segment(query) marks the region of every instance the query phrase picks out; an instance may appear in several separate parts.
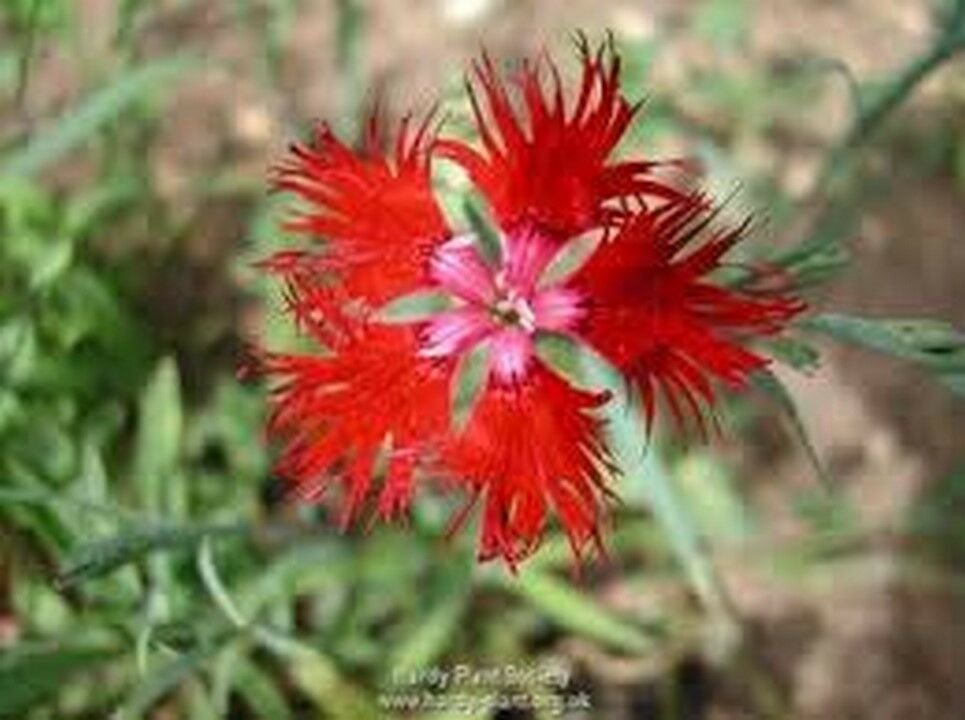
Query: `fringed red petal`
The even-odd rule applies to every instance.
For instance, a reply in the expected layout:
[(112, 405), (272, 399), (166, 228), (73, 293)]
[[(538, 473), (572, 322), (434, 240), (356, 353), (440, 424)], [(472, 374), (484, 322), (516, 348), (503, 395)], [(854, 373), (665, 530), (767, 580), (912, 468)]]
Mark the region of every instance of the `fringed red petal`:
[(766, 365), (767, 360), (744, 346), (756, 336), (777, 333), (804, 308), (801, 302), (778, 291), (750, 293), (725, 287), (712, 276), (722, 265), (723, 256), (743, 237), (747, 226), (716, 229), (716, 210), (703, 195), (694, 194), (684, 200), (634, 214), (610, 240), (602, 244), (573, 280), (573, 285), (584, 293), (589, 306), (582, 336), (638, 385), (648, 419), (654, 416), (656, 397), (663, 396), (678, 421), (693, 419), (702, 427), (705, 413), (713, 410), (715, 395), (712, 381), (717, 380), (735, 388), (743, 385), (750, 374)]
[(429, 163), (432, 134), (429, 129), (430, 116), (413, 132), (407, 119), (399, 130), (394, 148), (387, 152), (379, 125), (372, 119), (362, 152), (358, 152), (344, 145), (325, 124), (320, 126), (311, 145), (293, 144), (288, 157), (277, 170), (274, 183), (278, 189), (293, 192), (305, 201), (305, 206), (287, 226), (290, 230), (326, 240), (324, 265), (333, 272), (351, 295), (376, 306), (419, 288), (424, 282), (424, 262), (436, 244), (447, 238), (448, 230), (432, 190)]
[[(359, 325), (350, 335), (329, 334), (329, 355), (268, 355), (261, 361), (262, 370), (273, 382), (272, 409), (268, 425), (269, 435), (283, 443), (275, 471), (290, 483), (295, 494), (303, 500), (317, 501), (332, 483), (341, 483), (343, 491), (341, 513), (343, 525), (352, 522), (371, 495), (377, 494), (376, 513), (386, 519), (402, 514), (409, 505), (417, 459), (427, 455), (427, 449), (449, 430), (449, 367), (418, 357), (414, 331), (406, 326)], [(377, 493), (374, 487), (375, 467), (387, 457), (383, 481)]]
[(625, 212), (618, 200), (630, 198), (644, 202), (648, 196), (664, 199), (679, 198), (679, 190), (654, 178), (654, 171), (661, 163), (616, 161), (611, 157), (638, 110), (620, 91), (620, 61), (610, 45), (602, 45), (595, 53), (581, 37), (582, 77), (576, 99), (566, 102), (557, 67), (549, 58), (524, 63), (508, 90), (487, 54), (475, 64), (468, 90), (483, 150), (481, 152), (458, 140), (439, 140), (438, 152), (463, 166), (488, 200), (503, 228), (509, 228), (526, 219), (562, 241), (600, 224), (606, 224)]
[(544, 532), (548, 515), (555, 514), (578, 559), (589, 545), (600, 547), (600, 528), (605, 494), (604, 473), (608, 463), (600, 432), (600, 423), (590, 412), (606, 398), (576, 389), (537, 363), (524, 382), (507, 384), (496, 381), (493, 375), (475, 406), (465, 430), (446, 444), (440, 456), (445, 471), (468, 482), (472, 493), (483, 501), (479, 559), (503, 558), (512, 568), (536, 549)]

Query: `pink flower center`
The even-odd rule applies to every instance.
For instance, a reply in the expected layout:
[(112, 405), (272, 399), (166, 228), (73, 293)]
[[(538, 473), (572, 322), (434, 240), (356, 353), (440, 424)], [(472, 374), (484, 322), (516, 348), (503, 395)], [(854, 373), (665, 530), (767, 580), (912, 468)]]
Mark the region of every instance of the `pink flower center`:
[(463, 235), (452, 239), (439, 248), (430, 261), (430, 275), (434, 282), (457, 300), (459, 306), (430, 318), (423, 331), (421, 354), (427, 357), (442, 357), (462, 355), (484, 341), (488, 345), (490, 370), (501, 380), (508, 382), (518, 381), (524, 376), (535, 352), (534, 337), (538, 331), (571, 331), (584, 314), (580, 294), (563, 283), (541, 285), (540, 280), (560, 245), (536, 231), (522, 231), (501, 237), (502, 257), (496, 269), (481, 256), (473, 236)]

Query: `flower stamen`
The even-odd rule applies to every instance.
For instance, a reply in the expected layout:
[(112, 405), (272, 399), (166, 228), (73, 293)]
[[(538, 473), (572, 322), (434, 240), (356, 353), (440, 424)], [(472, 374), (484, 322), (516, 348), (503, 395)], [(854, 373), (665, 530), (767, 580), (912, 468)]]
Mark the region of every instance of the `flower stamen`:
[(536, 330), (537, 318), (530, 304), (527, 299), (511, 291), (511, 292), (495, 301), (490, 308), (490, 313), (493, 319), (501, 326), (518, 327), (531, 334)]

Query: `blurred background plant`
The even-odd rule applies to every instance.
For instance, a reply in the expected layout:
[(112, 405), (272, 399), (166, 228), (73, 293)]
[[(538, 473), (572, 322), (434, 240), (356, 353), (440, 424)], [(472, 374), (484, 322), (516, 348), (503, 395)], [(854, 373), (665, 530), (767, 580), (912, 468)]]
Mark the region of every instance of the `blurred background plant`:
[[(965, 391), (964, 339), (946, 323), (908, 319), (928, 314), (962, 323), (960, 243), (965, 192), (965, 97), (959, 56), (965, 47), (965, 2), (839, 3), (839, 16), (815, 0), (777, 11), (740, 0), (615, 4), (602, 16), (593, 3), (467, 2), (104, 0), (7, 0), (0, 9), (0, 682), (0, 718), (548, 718), (560, 707), (445, 706), (459, 688), (439, 690), (435, 708), (405, 706), (427, 668), (562, 665), (573, 677), (565, 690), (523, 681), (488, 689), (590, 701), (564, 713), (573, 718), (832, 717), (960, 718), (965, 707), (953, 688), (958, 651), (939, 649), (959, 637), (963, 559), (961, 410), (911, 371), (864, 356), (834, 355), (819, 369), (816, 349), (826, 336), (915, 363), (959, 393)], [(277, 225), (284, 198), (265, 197), (264, 166), (316, 116), (325, 115), (348, 137), (357, 132), (368, 90), (381, 88), (392, 111), (431, 102), (426, 88), (449, 82), (453, 126), (461, 127), (457, 74), (439, 75), (485, 41), (499, 57), (517, 57), (541, 42), (564, 45), (562, 28), (613, 29), (627, 67), (626, 90), (649, 99), (627, 151), (695, 154), (723, 196), (744, 185), (733, 204), (767, 211), (751, 251), (811, 286), (837, 279), (811, 297), (818, 310), (771, 350), (788, 368), (760, 375), (757, 392), (729, 402), (726, 437), (708, 444), (667, 432), (648, 445), (635, 415), (616, 409), (608, 422), (624, 473), (608, 557), (574, 578), (564, 540), (554, 535), (518, 577), (474, 563), (470, 538), (445, 540), (445, 499), (427, 498), (416, 507), (409, 527), (339, 534), (320, 510), (279, 503), (260, 439), (264, 391), (234, 378), (241, 340), (254, 332), (281, 343), (287, 331), (267, 306), (279, 300), (251, 271), (249, 262), (286, 243)], [(826, 47), (780, 46), (773, 14), (809, 34), (826, 12), (859, 38), (885, 23), (888, 66), (866, 81)], [(906, 678), (891, 638), (900, 632), (933, 646)], [(934, 215), (952, 226), (921, 268), (902, 255), (934, 234)], [(841, 373), (858, 356), (873, 380)], [(841, 678), (858, 656), (874, 670)], [(869, 628), (852, 617), (874, 611), (885, 618)], [(887, 252), (853, 241), (877, 233)], [(948, 286), (935, 302), (916, 287)], [(831, 307), (869, 312), (867, 317), (822, 312)]]

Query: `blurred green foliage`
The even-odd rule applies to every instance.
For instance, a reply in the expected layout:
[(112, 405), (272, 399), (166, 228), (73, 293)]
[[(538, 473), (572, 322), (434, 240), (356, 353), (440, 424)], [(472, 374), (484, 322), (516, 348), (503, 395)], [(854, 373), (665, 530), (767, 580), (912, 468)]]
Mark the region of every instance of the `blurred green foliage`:
[[(689, 655), (731, 658), (738, 652), (740, 624), (714, 572), (714, 553), (747, 547), (758, 524), (735, 477), (706, 450), (648, 438), (628, 397), (610, 407), (608, 425), (624, 474), (610, 551), (623, 587), (647, 589), (668, 580), (685, 589), (686, 602), (653, 602), (646, 611), (616, 610), (594, 590), (608, 578), (573, 579), (565, 539), (554, 534), (518, 578), (473, 562), (471, 537), (444, 541), (447, 500), (427, 497), (415, 510), (409, 527), (338, 534), (320, 510), (281, 508), (268, 497), (268, 459), (261, 441), (262, 389), (238, 384), (229, 365), (210, 368), (206, 392), (188, 393), (182, 378), (183, 348), (167, 347), (143, 309), (152, 278), (137, 251), (109, 250), (99, 239), (113, 235), (132, 218), (150, 218), (152, 229), (174, 232), (179, 220), (152, 187), (146, 149), (168, 91), (203, 61), (186, 55), (141, 60), (133, 50), (151, 3), (127, 0), (117, 3), (114, 67), (67, 109), (15, 136), (0, 151), (0, 618), (15, 623), (18, 637), (0, 652), (0, 717), (33, 719), (162, 717), (193, 718), (377, 718), (392, 715), (379, 706), (380, 691), (398, 690), (395, 678), (445, 661), (500, 665), (549, 657), (564, 637), (619, 656), (659, 658), (667, 664)], [(962, 339), (948, 328), (822, 315), (803, 327), (910, 359), (944, 376), (961, 391)], [(789, 79), (764, 70), (734, 79), (715, 74), (695, 79), (693, 94), (730, 116), (735, 134), (764, 132), (816, 78), (808, 71)], [(5, 102), (16, 103), (41, 43), (71, 51), (71, 2), (7, 0), (0, 14), (12, 45), (0, 51), (0, 84)], [(833, 492), (803, 496), (798, 514), (813, 532), (802, 545), (761, 554), (765, 565), (819, 563), (859, 534), (849, 502)], [(361, 96), (362, 5), (340, 1), (337, 44), (344, 131), (355, 130)], [(279, 73), (283, 46), (298, 11), (292, 0), (268, 1), (268, 23), (248, 1), (237, 0), (235, 17), (240, 26), (259, 29), (265, 82)], [(843, 264), (842, 232), (825, 223), (779, 260), (803, 282), (824, 278)], [(738, 49), (748, 29), (749, 2), (708, 0), (697, 15), (692, 30), (725, 53)], [(277, 202), (240, 188), (249, 213), (247, 254), (257, 257), (277, 242)], [(693, 132), (668, 98), (655, 95), (634, 144), (673, 130)], [(624, 43), (629, 87), (644, 87), (660, 41)], [(48, 174), (79, 151), (94, 160), (92, 177), (80, 187), (50, 187)], [(962, 547), (942, 501), (927, 501), (911, 524)], [(802, 339), (792, 337), (773, 349), (778, 358), (799, 369), (814, 365), (814, 352)], [(760, 379), (806, 444), (806, 431), (775, 375)], [(622, 394), (606, 367), (583, 357), (583, 378)], [(939, 42), (965, 42), (965, 22), (953, 11)], [(727, 175), (725, 148), (704, 137), (707, 158)], [(771, 203), (787, 203), (768, 182), (760, 183)], [(951, 502), (958, 503), (961, 483), (956, 475), (948, 484)], [(264, 333), (273, 341), (286, 331), (270, 322)], [(894, 104), (902, 88), (895, 85), (882, 101)], [(806, 446), (821, 474), (826, 474), (814, 450)], [(165, 236), (155, 239), (173, 253)]]

